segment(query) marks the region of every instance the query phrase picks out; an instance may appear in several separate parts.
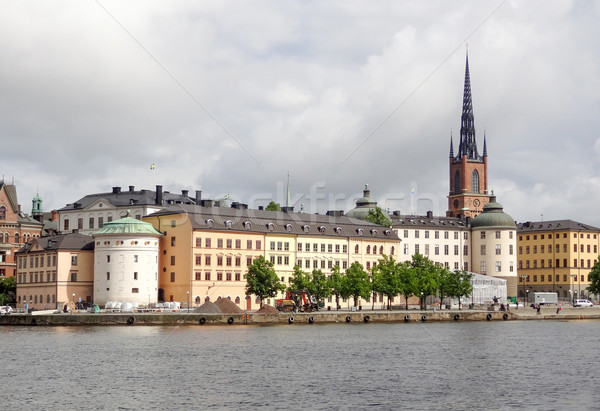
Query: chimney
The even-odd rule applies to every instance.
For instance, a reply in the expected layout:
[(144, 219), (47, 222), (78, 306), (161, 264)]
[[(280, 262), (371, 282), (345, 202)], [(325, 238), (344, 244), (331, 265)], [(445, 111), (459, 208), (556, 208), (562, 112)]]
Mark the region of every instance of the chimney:
[(336, 217), (340, 217), (344, 215), (344, 211), (342, 210), (328, 210), (326, 213), (327, 216)]
[(121, 187), (112, 187), (112, 189), (113, 191), (111, 192), (116, 194), (121, 192)]
[(129, 192), (134, 192), (134, 187), (135, 186), (131, 185), (129, 187)]
[(162, 205), (163, 203), (163, 193), (162, 189), (163, 189), (162, 185), (156, 185), (156, 195), (155, 204), (158, 205)]
[(202, 197), (202, 191), (200, 190), (196, 190), (195, 193), (195, 203), (199, 205), (201, 201)]
[(184, 197), (188, 197), (189, 190), (182, 190), (182, 196)]
[(262, 206), (258, 206), (258, 210), (264, 210), (264, 207)]
[(240, 210), (245, 210), (248, 208), (247, 204), (242, 203), (238, 202), (234, 202), (231, 204), (231, 208), (237, 209)]
[(427, 211), (427, 218), (431, 219), (432, 217), (433, 219), (433, 212), (431, 211)]
[(283, 206), (282, 208), (281, 206), (281, 211), (285, 213), (293, 213), (294, 211), (294, 207), (292, 206)]

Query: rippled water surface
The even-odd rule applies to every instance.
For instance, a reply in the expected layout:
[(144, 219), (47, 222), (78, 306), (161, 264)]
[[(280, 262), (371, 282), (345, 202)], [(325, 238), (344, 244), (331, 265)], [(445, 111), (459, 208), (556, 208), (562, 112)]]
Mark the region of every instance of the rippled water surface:
[(182, 409), (361, 409), (541, 409), (552, 410), (597, 408), (597, 395), (600, 379), (595, 371), (600, 352), (600, 321), (510, 321), (500, 322), (385, 324), (350, 324), (259, 326), (111, 327), (0, 327), (2, 386), (0, 393), (2, 409)]

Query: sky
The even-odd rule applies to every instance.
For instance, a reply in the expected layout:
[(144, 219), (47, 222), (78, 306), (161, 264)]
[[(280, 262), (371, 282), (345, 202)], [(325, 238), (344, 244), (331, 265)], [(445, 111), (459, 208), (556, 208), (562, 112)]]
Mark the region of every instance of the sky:
[(488, 186), (516, 222), (569, 219), (600, 227), (600, 43), (600, 1), (505, 0), (357, 1), (111, 1), (39, 1), (5, 0), (0, 3), (0, 171), (7, 183), (15, 182), (23, 211), (31, 213), (31, 199), (39, 192), (45, 211), (62, 207), (90, 193), (109, 192), (113, 186), (153, 189), (158, 183), (171, 192), (202, 190), (203, 198), (228, 198), (257, 207), (273, 200), (285, 206), (289, 172), (291, 206), (308, 212), (349, 211), (367, 183), (380, 208), (403, 213), (445, 215), (449, 188), (449, 150), (451, 135), (458, 148), (467, 47), (477, 140), (481, 155), (485, 132), (488, 152)]

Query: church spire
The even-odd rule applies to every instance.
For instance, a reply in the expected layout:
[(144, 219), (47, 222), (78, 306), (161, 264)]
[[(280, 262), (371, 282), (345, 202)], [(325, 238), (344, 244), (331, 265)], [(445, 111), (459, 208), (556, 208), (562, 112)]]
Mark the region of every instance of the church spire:
[(468, 160), (482, 160), (478, 153), (475, 134), (474, 119), (469, 67), (468, 57), (468, 53), (467, 51), (463, 98), (463, 105), (461, 119), (460, 142), (459, 151), (458, 155), (461, 157), (466, 155)]
[(483, 151), (483, 157), (487, 157), (487, 152), (486, 135), (485, 131), (484, 129), (484, 134)]
[(449, 157), (452, 159), (454, 157), (453, 142), (452, 136), (452, 132), (451, 131), (450, 148), (450, 152)]

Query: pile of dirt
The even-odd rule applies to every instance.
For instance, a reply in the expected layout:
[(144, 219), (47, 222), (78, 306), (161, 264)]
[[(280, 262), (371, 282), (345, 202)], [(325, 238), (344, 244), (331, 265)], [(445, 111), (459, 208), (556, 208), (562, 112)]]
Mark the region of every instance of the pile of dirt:
[(221, 313), (223, 312), (218, 305), (212, 302), (208, 301), (209, 302), (206, 302), (202, 305), (194, 310), (195, 313), (216, 314)]
[(222, 313), (229, 313), (233, 314), (237, 313), (241, 313), (244, 311), (243, 310), (239, 308), (236, 304), (227, 298), (221, 298), (215, 303), (220, 309)]
[(278, 314), (279, 312), (275, 307), (268, 305), (263, 305), (260, 309), (256, 311), (256, 314)]

